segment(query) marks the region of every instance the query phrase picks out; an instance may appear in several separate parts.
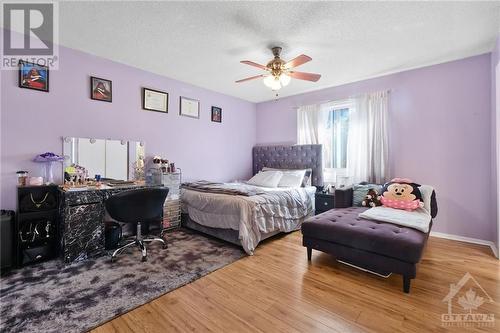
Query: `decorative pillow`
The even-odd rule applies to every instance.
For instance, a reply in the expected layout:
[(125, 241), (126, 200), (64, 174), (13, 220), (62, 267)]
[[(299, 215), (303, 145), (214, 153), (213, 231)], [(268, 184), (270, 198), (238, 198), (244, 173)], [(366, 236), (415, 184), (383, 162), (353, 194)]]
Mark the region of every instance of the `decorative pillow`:
[(258, 186), (276, 188), (278, 185), (283, 175), (284, 174), (280, 171), (267, 171), (263, 172), (260, 172), (255, 175), (249, 180), (248, 179), (247, 184)]
[(422, 200), (424, 204), (424, 208), (430, 215), (431, 211), (431, 201), (432, 193), (434, 192), (434, 188), (432, 186), (426, 185), (421, 185), (419, 188), (420, 191), (422, 196)]
[(374, 189), (378, 194), (379, 196), (382, 192), (382, 186), (377, 184), (361, 183), (353, 186), (353, 206), (357, 206), (361, 207), (363, 201), (366, 197), (367, 196), (370, 189)]
[(382, 193), (380, 200), (385, 207), (400, 209), (411, 211), (424, 206), (418, 184), (414, 183), (408, 179), (396, 178), (385, 184)]
[(306, 171), (304, 170), (297, 170), (295, 171), (282, 171), (283, 175), (278, 185), (278, 187), (301, 187), (304, 177)]
[(305, 173), (304, 178), (302, 183), (302, 187), (308, 187), (312, 186), (312, 169), (305, 169), (306, 172)]
[[(264, 167), (263, 166), (262, 171), (281, 171), (285, 173), (289, 171), (293, 172), (298, 171), (305, 171), (305, 175), (304, 175), (302, 180), (301, 187), (307, 187), (311, 186), (312, 173), (312, 169), (280, 169), (274, 168)], [(281, 181), (279, 185), (279, 187), (285, 187), (284, 185), (281, 185)], [(290, 187), (291, 186), (286, 186), (286, 187)]]

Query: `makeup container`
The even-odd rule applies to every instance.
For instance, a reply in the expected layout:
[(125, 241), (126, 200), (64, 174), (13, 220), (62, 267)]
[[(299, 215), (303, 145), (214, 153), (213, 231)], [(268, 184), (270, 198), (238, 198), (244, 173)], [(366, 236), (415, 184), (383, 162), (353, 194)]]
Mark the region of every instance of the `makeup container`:
[(43, 177), (29, 177), (28, 180), (28, 184), (31, 186), (38, 186), (43, 185)]
[(18, 180), (18, 185), (21, 186), (26, 186), (27, 184), (28, 175), (28, 171), (18, 171), (16, 172)]

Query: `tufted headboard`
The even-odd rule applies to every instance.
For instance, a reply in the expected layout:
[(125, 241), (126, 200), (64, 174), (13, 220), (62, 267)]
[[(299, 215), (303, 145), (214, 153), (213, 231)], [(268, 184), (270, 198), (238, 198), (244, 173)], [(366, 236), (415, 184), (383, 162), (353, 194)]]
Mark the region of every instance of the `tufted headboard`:
[(304, 169), (308, 168), (312, 169), (312, 177), (311, 182), (313, 186), (323, 186), (322, 150), (322, 145), (318, 144), (312, 144), (308, 145), (286, 145), (264, 146), (257, 146), (253, 147), (253, 173), (254, 175), (260, 171), (263, 167), (297, 169)]

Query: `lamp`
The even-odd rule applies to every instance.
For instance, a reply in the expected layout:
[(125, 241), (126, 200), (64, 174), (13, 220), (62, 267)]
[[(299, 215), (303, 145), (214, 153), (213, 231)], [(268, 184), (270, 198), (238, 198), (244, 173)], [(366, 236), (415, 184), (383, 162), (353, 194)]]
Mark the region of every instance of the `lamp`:
[(272, 75), (269, 75), (263, 79), (264, 84), (268, 87), (272, 89), (274, 91), (281, 89), (282, 85), (280, 82), (280, 78)]
[(280, 82), (283, 87), (287, 86), (290, 82), (291, 81), (291, 77), (289, 75), (282, 73), (279, 78)]
[(286, 86), (290, 83), (292, 77), (282, 72), (280, 73), (275, 73), (264, 77), (263, 81), (266, 86), (270, 88), (274, 91), (276, 91)]

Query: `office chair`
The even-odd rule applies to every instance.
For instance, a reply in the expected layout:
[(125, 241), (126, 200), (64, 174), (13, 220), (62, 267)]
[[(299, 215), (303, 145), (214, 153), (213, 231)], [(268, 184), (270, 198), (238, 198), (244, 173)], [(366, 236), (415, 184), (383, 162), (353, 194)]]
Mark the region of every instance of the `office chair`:
[(160, 242), (163, 244), (163, 248), (168, 248), (164, 239), (156, 237), (143, 239), (141, 231), (141, 223), (157, 222), (161, 221), (163, 213), (163, 206), (169, 191), (167, 187), (157, 187), (153, 188), (136, 189), (124, 191), (113, 195), (105, 201), (105, 207), (111, 217), (119, 222), (126, 223), (136, 223), (136, 228), (137, 232), (134, 240), (122, 246), (114, 251), (110, 261), (115, 261), (117, 255), (130, 246), (136, 245), (142, 252), (142, 261), (147, 261), (147, 251), (145, 243)]

